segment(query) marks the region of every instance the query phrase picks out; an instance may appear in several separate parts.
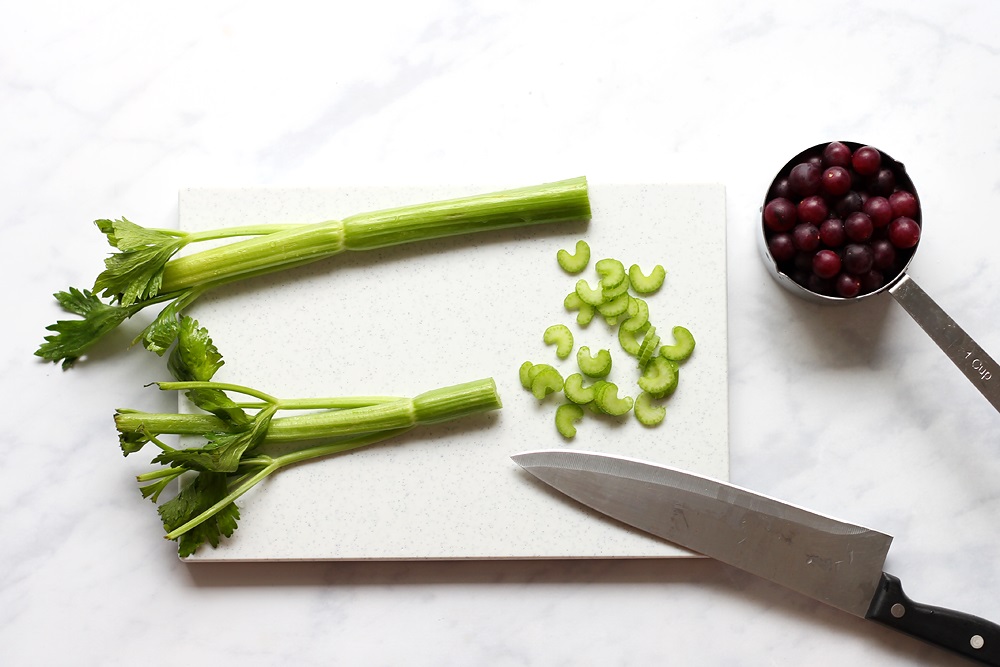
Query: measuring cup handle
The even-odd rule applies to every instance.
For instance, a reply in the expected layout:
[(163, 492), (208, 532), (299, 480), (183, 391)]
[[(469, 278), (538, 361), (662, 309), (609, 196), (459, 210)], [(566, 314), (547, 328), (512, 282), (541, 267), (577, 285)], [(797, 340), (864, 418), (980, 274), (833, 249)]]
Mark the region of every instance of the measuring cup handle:
[(994, 360), (926, 294), (908, 275), (904, 274), (898, 282), (890, 288), (889, 292), (995, 408), (1000, 412), (1000, 368)]

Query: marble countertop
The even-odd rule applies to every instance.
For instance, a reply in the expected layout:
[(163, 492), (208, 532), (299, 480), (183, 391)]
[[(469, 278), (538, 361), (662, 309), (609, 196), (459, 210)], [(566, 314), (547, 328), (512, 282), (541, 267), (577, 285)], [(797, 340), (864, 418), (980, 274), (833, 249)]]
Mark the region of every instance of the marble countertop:
[(137, 2), (25, 3), (8, 9), (0, 28), (0, 221), (5, 236), (2, 278), (9, 289), (1, 392), (7, 423), (0, 480), (0, 663), (7, 665), (174, 665), (190, 655), (205, 663), (252, 665), (681, 665), (961, 665), (958, 658), (707, 559), (410, 562), (182, 563), (134, 483), (141, 462), (121, 458), (110, 414), (119, 406), (171, 410), (171, 400), (142, 388), (162, 367), (155, 354), (106, 346), (68, 373), (32, 357), (46, 326), (60, 314), (50, 295), (70, 285), (89, 286), (108, 248), (90, 221), (123, 215), (149, 226), (176, 226), (178, 190), (188, 187), (542, 182), (584, 173), (596, 182), (722, 182), (728, 191), (730, 474), (732, 482), (895, 535), (885, 570), (898, 575), (912, 598), (1000, 620), (1000, 531), (1000, 417), (890, 297), (832, 310), (799, 301), (775, 286), (759, 259), (753, 234), (757, 210), (772, 172), (800, 148), (837, 137), (876, 145), (905, 162), (920, 190), (926, 233), (909, 273), (993, 356), (1000, 354), (1000, 271), (994, 261), (1000, 186), (995, 164), (1000, 145), (1000, 7), (991, 2), (695, 3), (431, 2), (371, 2), (321, 10), (318, 3), (177, 3), (168, 9)]

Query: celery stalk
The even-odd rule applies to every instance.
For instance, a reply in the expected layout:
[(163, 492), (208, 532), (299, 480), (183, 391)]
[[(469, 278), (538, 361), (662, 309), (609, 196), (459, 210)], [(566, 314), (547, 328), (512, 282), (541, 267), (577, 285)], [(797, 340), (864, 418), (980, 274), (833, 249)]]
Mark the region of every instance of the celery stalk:
[[(160, 450), (152, 461), (162, 467), (137, 476), (142, 494), (156, 503), (163, 492), (183, 475), (190, 479), (173, 498), (157, 506), (168, 539), (177, 540), (180, 555), (190, 555), (205, 541), (214, 546), (234, 532), (240, 513), (234, 502), (259, 481), (289, 465), (332, 455), (379, 442), (419, 426), (456, 419), (502, 408), (492, 377), (435, 389), (410, 398), (369, 396), (323, 399), (281, 399), (242, 385), (212, 381), (212, 376), (224, 364), (207, 331), (186, 315), (181, 320), (177, 343), (167, 366), (177, 381), (156, 383), (161, 390), (180, 391), (202, 412), (194, 414), (150, 414), (132, 410), (118, 410), (115, 419), (123, 454), (134, 454), (150, 443)], [(159, 438), (167, 433), (204, 437), (203, 445), (176, 449)], [(240, 403), (232, 398), (233, 393), (254, 398), (258, 402)], [(310, 411), (288, 417), (275, 417), (282, 410)], [(257, 411), (248, 415), (243, 406)]]
[[(105, 260), (106, 269), (99, 275), (92, 290), (71, 289), (54, 295), (64, 308), (83, 319), (60, 320), (46, 329), (55, 333), (47, 336), (35, 355), (68, 367), (105, 335), (146, 306), (169, 303), (137, 339), (148, 349), (163, 354), (176, 336), (178, 317), (204, 290), (227, 283), (316, 262), (347, 250), (360, 251), (435, 238), (544, 223), (590, 219), (591, 213), (587, 180), (585, 176), (557, 182), (353, 215), (341, 220), (295, 225), (258, 225), (193, 233), (143, 228), (125, 219), (95, 221), (117, 252)], [(179, 252), (194, 243), (238, 236), (248, 237), (184, 255)]]

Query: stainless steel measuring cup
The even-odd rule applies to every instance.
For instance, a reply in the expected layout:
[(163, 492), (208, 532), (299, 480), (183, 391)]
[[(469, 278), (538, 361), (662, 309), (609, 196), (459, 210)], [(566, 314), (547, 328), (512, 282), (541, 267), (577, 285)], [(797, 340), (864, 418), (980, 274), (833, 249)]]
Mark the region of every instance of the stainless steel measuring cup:
[[(846, 298), (819, 293), (797, 282), (775, 258), (768, 245), (767, 228), (764, 222), (764, 209), (779, 181), (788, 177), (790, 170), (796, 165), (820, 155), (829, 141), (804, 150), (787, 162), (771, 182), (760, 210), (758, 242), (770, 274), (783, 287), (799, 297), (815, 303), (827, 305), (848, 305), (888, 292), (924, 330), (993, 406), (1000, 412), (1000, 366), (948, 315), (917, 284), (906, 271), (920, 243), (904, 255), (896, 266), (894, 276), (886, 275), (886, 281), (881, 287), (854, 297)], [(891, 170), (895, 178), (896, 185), (913, 193), (919, 203), (919, 197), (903, 165), (881, 150), (882, 166)], [(841, 141), (853, 151), (864, 145), (856, 142)], [(922, 227), (922, 212), (919, 207), (914, 220)]]

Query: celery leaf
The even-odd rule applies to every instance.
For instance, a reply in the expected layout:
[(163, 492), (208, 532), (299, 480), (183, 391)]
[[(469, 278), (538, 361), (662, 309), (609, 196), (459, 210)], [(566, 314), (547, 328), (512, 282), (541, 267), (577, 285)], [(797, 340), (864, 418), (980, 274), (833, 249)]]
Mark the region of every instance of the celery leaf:
[[(198, 474), (190, 484), (185, 486), (174, 498), (158, 506), (158, 513), (168, 534), (208, 510), (227, 496), (228, 492), (227, 475), (223, 473), (203, 472)], [(187, 531), (178, 538), (178, 552), (182, 558), (194, 553), (199, 546), (207, 542), (214, 547), (218, 546), (221, 540), (221, 536), (230, 537), (237, 527), (237, 521), (240, 517), (238, 507), (231, 502), (205, 521)]]
[[(206, 328), (199, 326), (198, 322), (189, 316), (184, 316), (178, 326), (177, 342), (168, 359), (168, 368), (174, 378), (180, 381), (211, 381), (214, 375), (224, 364), (222, 356), (214, 344)], [(247, 424), (250, 420), (244, 411), (222, 391), (217, 389), (194, 389), (186, 392), (187, 398), (195, 405), (201, 409), (214, 414), (221, 419), (238, 426)]]
[(178, 314), (183, 305), (179, 300), (175, 300), (166, 306), (150, 324), (133, 340), (133, 344), (140, 341), (146, 349), (161, 356), (167, 351), (177, 338), (179, 331), (179, 325)]
[(54, 295), (64, 310), (82, 316), (80, 320), (61, 320), (45, 328), (56, 333), (45, 337), (45, 341), (34, 354), (54, 362), (62, 361), (63, 368), (68, 368), (92, 345), (104, 335), (115, 328), (139, 310), (135, 307), (116, 306), (105, 304), (93, 292), (70, 287), (68, 292), (59, 292)]
[(146, 229), (123, 218), (118, 220), (98, 220), (94, 222), (107, 237), (110, 244), (122, 251), (106, 258), (104, 271), (97, 277), (93, 289), (106, 298), (111, 298), (125, 307), (158, 296), (165, 264), (187, 242), (184, 237), (157, 230)]

